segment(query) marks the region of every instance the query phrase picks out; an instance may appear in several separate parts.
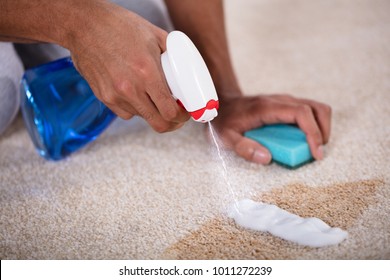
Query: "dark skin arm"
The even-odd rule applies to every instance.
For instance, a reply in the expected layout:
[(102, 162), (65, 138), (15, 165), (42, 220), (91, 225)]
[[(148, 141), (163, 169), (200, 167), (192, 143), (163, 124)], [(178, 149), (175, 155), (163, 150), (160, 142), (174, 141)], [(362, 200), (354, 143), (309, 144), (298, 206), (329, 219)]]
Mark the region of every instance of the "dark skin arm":
[(331, 110), (329, 106), (312, 100), (300, 99), (286, 94), (278, 95), (260, 95), (252, 97), (244, 97), (233, 70), (228, 48), (224, 22), (223, 4), (222, 0), (195, 1), (189, 0), (165, 0), (176, 29), (180, 30), (189, 35), (199, 49), (207, 64), (216, 87), (221, 103), (218, 117), (212, 122), (216, 128), (225, 144), (239, 155), (247, 160), (267, 165), (271, 160), (271, 156), (267, 149), (258, 143), (242, 136), (245, 131), (268, 124), (279, 123), (289, 123), (296, 124), (305, 132), (313, 157), (318, 160), (323, 158), (322, 146), (328, 142), (331, 128)]

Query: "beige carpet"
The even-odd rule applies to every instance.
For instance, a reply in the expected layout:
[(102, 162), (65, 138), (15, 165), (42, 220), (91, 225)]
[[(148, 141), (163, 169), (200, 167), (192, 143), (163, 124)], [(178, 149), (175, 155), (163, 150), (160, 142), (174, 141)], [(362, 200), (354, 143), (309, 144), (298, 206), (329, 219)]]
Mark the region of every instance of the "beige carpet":
[(316, 249), (296, 245), (268, 234), (244, 230), (235, 226), (223, 213), (232, 198), (221, 176), (220, 163), (203, 134), (203, 125), (190, 122), (180, 131), (162, 135), (155, 133), (139, 118), (129, 122), (117, 121), (93, 144), (62, 162), (47, 162), (36, 154), (20, 118), (0, 140), (0, 259), (294, 259), (390, 259), (390, 26), (390, 2), (386, 0), (300, 0), (296, 1), (280, 0), (229, 0), (226, 6), (230, 42), (235, 66), (242, 86), (248, 94), (282, 92), (326, 102), (334, 108), (332, 139), (327, 146), (325, 159), (292, 171), (273, 164), (266, 167), (251, 164), (231, 154), (226, 155), (231, 181), (237, 198), (250, 198), (270, 202), (301, 216), (314, 216), (349, 232), (349, 238), (339, 245)]

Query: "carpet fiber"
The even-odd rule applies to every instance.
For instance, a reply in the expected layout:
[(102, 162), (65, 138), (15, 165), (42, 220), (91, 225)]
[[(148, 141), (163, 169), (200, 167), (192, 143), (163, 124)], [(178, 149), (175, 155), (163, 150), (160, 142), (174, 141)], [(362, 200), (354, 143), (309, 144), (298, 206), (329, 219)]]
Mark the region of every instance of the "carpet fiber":
[[(0, 140), (0, 259), (390, 259), (390, 253), (390, 16), (390, 2), (385, 0), (300, 0), (296, 1), (230, 0), (226, 3), (227, 27), (234, 64), (241, 85), (248, 96), (263, 93), (287, 93), (328, 103), (333, 107), (332, 133), (330, 143), (326, 146), (324, 159), (291, 171), (274, 164), (265, 167), (249, 163), (230, 153), (224, 153), (233, 190), (228, 189), (222, 177), (221, 164), (205, 134), (205, 125), (189, 122), (179, 131), (161, 135), (152, 131), (143, 120), (136, 118), (127, 122), (118, 120), (95, 142), (62, 162), (49, 162), (37, 156), (20, 116)], [(304, 217), (316, 216), (331, 225), (348, 231), (349, 237), (339, 245), (313, 249), (285, 241), (269, 234), (241, 229), (223, 213), (233, 199), (232, 191), (238, 199), (249, 198), (270, 203)]]

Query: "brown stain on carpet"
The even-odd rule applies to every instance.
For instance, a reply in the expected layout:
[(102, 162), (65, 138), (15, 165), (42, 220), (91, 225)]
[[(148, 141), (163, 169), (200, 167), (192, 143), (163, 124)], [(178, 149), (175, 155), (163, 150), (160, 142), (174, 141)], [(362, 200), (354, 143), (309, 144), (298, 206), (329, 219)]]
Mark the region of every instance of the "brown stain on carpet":
[[(190, 234), (171, 246), (163, 253), (162, 258), (167, 259), (295, 259), (304, 253), (316, 249), (298, 245), (278, 238), (266, 233), (243, 229), (235, 225), (234, 221), (225, 217), (220, 217), (205, 223), (200, 229)], [(352, 227), (368, 206), (376, 204), (375, 194), (378, 187), (384, 185), (384, 179), (369, 180), (335, 184), (327, 187), (312, 188), (301, 184), (290, 184), (283, 188), (275, 189), (267, 193), (263, 193), (253, 198), (254, 200), (274, 204), (288, 211), (303, 217), (316, 217), (321, 219), (332, 227), (338, 227), (347, 230)]]

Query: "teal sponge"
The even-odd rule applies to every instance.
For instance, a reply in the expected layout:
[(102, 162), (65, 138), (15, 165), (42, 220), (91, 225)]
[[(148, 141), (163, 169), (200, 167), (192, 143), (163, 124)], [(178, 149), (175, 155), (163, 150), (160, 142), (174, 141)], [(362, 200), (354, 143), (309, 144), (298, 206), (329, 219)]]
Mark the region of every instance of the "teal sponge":
[(245, 132), (245, 136), (258, 142), (268, 149), (272, 156), (273, 161), (292, 169), (297, 168), (313, 160), (304, 132), (296, 126), (284, 124), (276, 124), (274, 125), (269, 125), (265, 126)]

